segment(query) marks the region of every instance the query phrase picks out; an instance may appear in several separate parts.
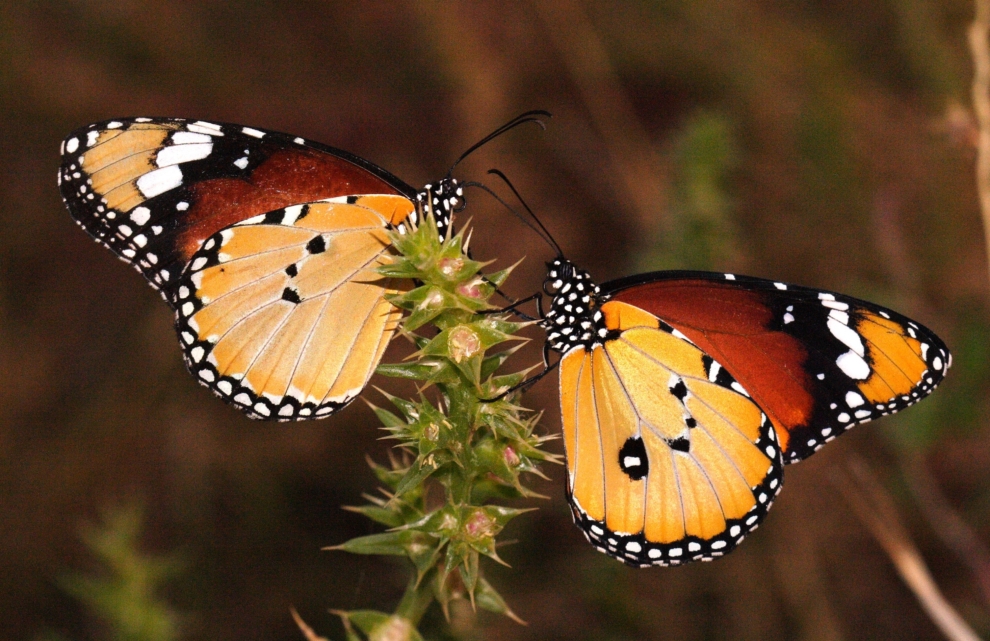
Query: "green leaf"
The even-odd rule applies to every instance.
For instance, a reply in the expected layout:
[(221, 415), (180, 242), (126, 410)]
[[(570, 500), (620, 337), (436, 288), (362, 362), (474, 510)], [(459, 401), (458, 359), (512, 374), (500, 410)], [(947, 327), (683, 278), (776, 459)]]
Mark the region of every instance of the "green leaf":
[(421, 554), (424, 548), (435, 547), (438, 541), (437, 537), (418, 530), (410, 529), (402, 529), (354, 538), (344, 543), (334, 546), (330, 546), (322, 549), (330, 551), (343, 551), (355, 554), (372, 555), (408, 556), (414, 554)]
[(401, 427), (406, 425), (407, 421), (401, 418), (389, 411), (374, 405), (367, 401), (365, 401), (375, 414), (384, 427)]
[(448, 452), (440, 451), (436, 451), (417, 459), (400, 481), (395, 489), (395, 493), (397, 497), (401, 497), (407, 493), (418, 488), (424, 480), (428, 478), (444, 465), (450, 462), (451, 458)]
[(517, 345), (508, 349), (492, 354), (488, 354), (483, 361), (481, 371), (481, 378), (486, 379), (493, 375), (495, 371), (499, 368), (514, 354), (523, 346)]
[(473, 608), (475, 604), (474, 598), (475, 596), (475, 591), (480, 574), (479, 561), (479, 556), (477, 552), (472, 551), (467, 554), (460, 568), (460, 573)]
[(514, 621), (522, 625), (527, 624), (523, 620), (516, 615), (508, 606), (500, 594), (491, 586), (487, 580), (482, 577), (478, 582), (475, 591), (475, 601), (478, 606), (486, 610), (507, 616)]
[(388, 468), (377, 463), (369, 456), (366, 455), (366, 462), (372, 470), (379, 482), (383, 483), (390, 488), (394, 489), (406, 473), (407, 468), (403, 466), (396, 460), (392, 459), (393, 468)]
[(399, 364), (380, 364), (376, 369), (376, 373), (383, 376), (415, 380), (430, 380), (437, 370), (440, 369), (439, 363), (433, 362), (426, 363), (420, 362), (410, 362)]
[(376, 505), (365, 505), (363, 506), (343, 506), (342, 509), (352, 512), (362, 514), (367, 518), (391, 528), (403, 525), (406, 521), (400, 511)]

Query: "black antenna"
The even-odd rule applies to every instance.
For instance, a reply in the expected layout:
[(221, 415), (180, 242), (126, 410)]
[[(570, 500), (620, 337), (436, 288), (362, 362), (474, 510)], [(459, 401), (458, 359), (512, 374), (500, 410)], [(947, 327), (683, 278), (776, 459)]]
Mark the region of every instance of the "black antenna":
[(553, 117), (550, 112), (543, 110), (532, 110), (521, 114), (499, 127), (476, 143), (461, 155), (453, 164), (448, 172), (447, 176), (450, 177), (454, 169), (462, 161), (468, 156), (482, 146), (501, 135), (520, 125), (530, 122), (538, 124), (541, 128), (545, 130), (546, 126), (540, 116), (547, 117)]
[(548, 243), (552, 249), (559, 251), (559, 249), (553, 241), (547, 237), (536, 227), (511, 206), (507, 203), (495, 192), (484, 184), (476, 181), (462, 183), (462, 187), (476, 187), (481, 189), (489, 194), (507, 209), (511, 213), (519, 219), (524, 224), (531, 229), (543, 240)]
[[(563, 253), (559, 245), (554, 239), (547, 229), (528, 205), (508, 178), (506, 177), (504, 173), (497, 169), (491, 169), (486, 173), (496, 175), (503, 180), (539, 227), (542, 231), (542, 235), (535, 227), (524, 220), (527, 225), (536, 232), (557, 251), (558, 257), (563, 257)], [(518, 217), (519, 214), (513, 211)]]

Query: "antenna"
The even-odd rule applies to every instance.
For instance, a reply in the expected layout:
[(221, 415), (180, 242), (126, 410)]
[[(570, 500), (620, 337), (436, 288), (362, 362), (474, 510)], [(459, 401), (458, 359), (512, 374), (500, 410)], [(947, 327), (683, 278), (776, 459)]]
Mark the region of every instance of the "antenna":
[(546, 129), (546, 125), (540, 117), (553, 117), (550, 112), (543, 110), (532, 110), (521, 114), (499, 127), (473, 145), (458, 158), (449, 169), (447, 176), (449, 177), (458, 164), (475, 151), (492, 140), (518, 126), (529, 122), (533, 122), (540, 126), (541, 129)]
[(526, 221), (516, 212), (510, 208), (509, 209), (531, 228), (539, 234), (552, 248), (556, 250), (558, 257), (563, 257), (563, 253), (559, 245), (554, 239), (547, 229), (531, 209), (505, 174), (497, 169), (491, 169), (486, 173), (495, 175), (503, 180), (539, 227), (539, 231), (531, 224)]
[(553, 249), (559, 253), (559, 249), (554, 241), (546, 236), (536, 227), (520, 214), (511, 206), (507, 203), (493, 190), (482, 183), (474, 181), (461, 184), (465, 187), (476, 187), (481, 189), (489, 194), (507, 209), (511, 213), (519, 219), (524, 224), (532, 230)]

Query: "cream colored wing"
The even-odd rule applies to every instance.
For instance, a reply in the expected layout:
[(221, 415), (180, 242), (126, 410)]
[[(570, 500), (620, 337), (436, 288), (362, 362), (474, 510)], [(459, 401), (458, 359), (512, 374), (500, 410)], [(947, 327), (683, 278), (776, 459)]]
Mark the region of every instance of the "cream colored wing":
[(366, 386), (398, 324), (401, 312), (384, 299), (397, 285), (378, 276), (376, 268), (390, 260), (386, 225), (409, 214), (413, 206), (410, 200), (396, 196), (371, 196), (295, 205), (237, 223), (209, 237), (191, 259), (176, 290), (177, 328), (189, 369), (198, 380), (223, 399), (257, 419), (285, 421), (327, 417), (348, 403)]

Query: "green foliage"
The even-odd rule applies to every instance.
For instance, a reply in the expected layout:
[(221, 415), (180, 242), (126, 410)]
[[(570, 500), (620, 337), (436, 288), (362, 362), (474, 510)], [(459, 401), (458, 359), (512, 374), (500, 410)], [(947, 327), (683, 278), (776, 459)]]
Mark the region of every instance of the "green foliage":
[[(344, 622), (348, 639), (420, 639), (416, 626), (431, 602), (437, 601), (448, 620), (450, 602), (466, 598), (473, 606), (518, 619), (482, 573), (481, 556), (499, 563), (497, 537), (511, 520), (527, 510), (496, 504), (495, 500), (539, 496), (524, 486), (522, 474), (540, 474), (539, 463), (558, 460), (541, 449), (547, 438), (533, 433), (539, 418), (516, 404), (511, 389), (525, 379), (526, 371), (499, 375), (498, 370), (516, 348), (504, 344), (520, 340), (513, 335), (527, 324), (512, 321), (487, 301), (508, 276), (512, 268), (483, 276), (480, 271), (485, 265), (467, 257), (464, 232), (441, 241), (431, 217), (423, 225), (407, 234), (393, 233), (391, 239), (398, 254), (393, 263), (380, 269), (382, 275), (412, 280), (414, 288), (390, 296), (391, 302), (408, 313), (401, 329), (419, 349), (407, 363), (381, 365), (377, 371), (382, 375), (419, 381), (422, 386), (418, 398), (404, 399), (385, 394), (395, 411), (371, 405), (397, 450), (386, 465), (368, 461), (383, 487), (380, 496), (366, 496), (367, 504), (348, 508), (388, 528), (385, 532), (359, 537), (330, 548), (357, 554), (403, 556), (409, 560), (412, 575), (404, 597), (393, 614), (371, 611), (336, 612)], [(426, 504), (430, 488), (442, 488), (443, 502)], [(414, 333), (429, 324), (437, 331), (429, 337)]]
[(103, 570), (99, 575), (74, 574), (63, 577), (60, 582), (67, 591), (77, 598), (108, 627), (112, 639), (118, 641), (174, 641), (180, 637), (179, 618), (167, 602), (158, 595), (163, 584), (177, 572), (178, 562), (173, 558), (151, 556), (140, 551), (140, 541), (143, 524), (143, 512), (139, 506), (132, 505), (106, 511), (102, 524), (86, 526), (82, 531), (82, 537), (87, 547), (103, 565)]

